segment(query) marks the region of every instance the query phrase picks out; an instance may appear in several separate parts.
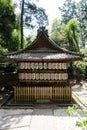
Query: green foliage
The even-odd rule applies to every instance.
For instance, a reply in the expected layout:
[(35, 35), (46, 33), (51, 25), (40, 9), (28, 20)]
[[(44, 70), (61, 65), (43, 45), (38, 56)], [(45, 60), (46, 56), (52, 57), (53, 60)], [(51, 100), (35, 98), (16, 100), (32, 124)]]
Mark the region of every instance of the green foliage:
[(34, 32), (29, 35), (28, 36), (25, 40), (24, 45), (24, 47), (26, 47), (30, 44), (32, 43), (35, 38), (34, 31), (32, 31)]
[(5, 37), (5, 35), (9, 37), (9, 36), (11, 32), (11, 30), (15, 27), (12, 25), (15, 25), (15, 20), (14, 7), (11, 2), (11, 0), (6, 1), (8, 0), (0, 0), (0, 34), (3, 34)]
[(80, 70), (80, 72), (82, 72), (84, 77), (87, 78), (87, 48), (83, 49), (81, 49), (81, 51), (84, 55), (83, 60), (82, 61), (78, 61), (74, 62), (74, 64), (76, 67), (77, 68), (81, 69)]
[[(9, 51), (0, 45), (0, 54), (7, 53)], [(4, 42), (2, 41), (0, 41), (0, 42)]]
[(80, 37), (79, 28), (79, 24), (77, 20), (75, 19), (71, 19), (67, 24), (65, 28), (66, 35), (69, 43), (70, 49), (70, 50), (79, 52), (80, 51), (79, 44), (79, 35)]
[(82, 68), (87, 66), (87, 48), (83, 49), (81, 49), (81, 51), (84, 55), (83, 61), (76, 61), (74, 64), (77, 66), (75, 67)]
[(0, 63), (0, 73), (11, 73), (19, 71), (18, 70), (18, 65), (15, 63)]
[(74, 104), (71, 108), (70, 105), (67, 110), (67, 112), (69, 116), (73, 116), (74, 114), (74, 116), (81, 112), (81, 111), (78, 106), (79, 105)]
[(8, 73), (11, 72), (9, 73), (16, 72), (18, 71), (18, 65), (15, 63), (7, 63), (4, 69), (5, 74), (6, 73)]
[(61, 28), (61, 21), (56, 18), (53, 20), (51, 32), (59, 31)]
[[(87, 112), (87, 108), (82, 110), (80, 109), (79, 109), (78, 105), (74, 105), (71, 107), (69, 106), (67, 110), (68, 115), (71, 116), (77, 116), (78, 117), (78, 121), (76, 121), (76, 126), (82, 128), (82, 130), (87, 130)], [(82, 112), (85, 114), (86, 114), (85, 118), (83, 120), (80, 116), (81, 111)]]
[(20, 30), (18, 29), (14, 29), (12, 32), (11, 39), (12, 45), (11, 43), (9, 49), (10, 47), (10, 51), (14, 51), (19, 50), (19, 46), (20, 38)]
[(17, 39), (18, 41), (17, 37), (18, 37), (17, 35), (16, 40), (13, 34), (14, 30), (16, 27), (16, 16), (14, 12), (14, 6), (11, 1), (12, 0), (0, 0), (0, 49), (1, 53), (4, 53), (6, 49), (6, 52), (10, 52), (18, 49), (18, 44)]
[(61, 46), (64, 45), (62, 43), (64, 39), (63, 35), (63, 31), (61, 27), (62, 25), (60, 21), (56, 18), (55, 20), (54, 18), (51, 29), (51, 33), (50, 38), (57, 44)]
[(62, 17), (61, 21), (65, 23), (66, 25), (68, 21), (69, 23), (69, 20), (74, 19), (72, 18), (76, 18), (79, 22), (80, 32), (81, 35), (80, 36), (80, 42), (81, 46), (80, 44), (81, 47), (85, 47), (85, 45), (87, 41), (87, 0), (81, 0), (77, 3), (72, 0), (65, 0), (64, 5), (63, 3), (63, 7), (59, 8), (61, 12)]
[(79, 24), (77, 20), (75, 19), (71, 19), (67, 24), (61, 23), (58, 19), (54, 19), (52, 26), (51, 33), (52, 31), (50, 38), (51, 36), (51, 38), (54, 42), (62, 47), (64, 47), (68, 49), (69, 50), (79, 52), (80, 51), (79, 46), (79, 35), (80, 37), (79, 28)]

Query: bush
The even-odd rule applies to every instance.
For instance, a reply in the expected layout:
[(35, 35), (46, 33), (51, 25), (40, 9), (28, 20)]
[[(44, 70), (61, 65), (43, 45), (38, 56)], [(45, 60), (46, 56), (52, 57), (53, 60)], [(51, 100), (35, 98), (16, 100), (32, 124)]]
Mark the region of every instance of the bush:
[[(71, 107), (69, 106), (67, 110), (68, 115), (71, 116), (77, 116), (78, 118), (78, 122), (77, 120), (75, 126), (76, 124), (76, 126), (81, 128), (81, 130), (87, 130), (87, 108), (85, 109), (81, 109), (83, 110), (79, 109), (78, 105), (74, 105)], [(81, 118), (80, 113), (82, 112), (86, 115), (84, 119)]]

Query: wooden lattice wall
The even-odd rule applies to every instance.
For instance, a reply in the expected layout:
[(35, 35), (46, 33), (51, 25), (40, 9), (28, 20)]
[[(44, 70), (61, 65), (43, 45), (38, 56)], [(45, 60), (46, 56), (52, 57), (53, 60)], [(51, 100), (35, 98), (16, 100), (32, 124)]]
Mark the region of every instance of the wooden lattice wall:
[(61, 86), (55, 87), (54, 86), (50, 87), (52, 86), (48, 87), (40, 87), (42, 86), (36, 87), (32, 87), (28, 86), (24, 87), (18, 86), (19, 87), (15, 87), (14, 90), (15, 95), (14, 96), (16, 102), (32, 102), (32, 101), (34, 102), (38, 100), (45, 100), (54, 101), (63, 102), (67, 102), (71, 101), (72, 96), (71, 95), (71, 87), (69, 86), (63, 86), (65, 87)]

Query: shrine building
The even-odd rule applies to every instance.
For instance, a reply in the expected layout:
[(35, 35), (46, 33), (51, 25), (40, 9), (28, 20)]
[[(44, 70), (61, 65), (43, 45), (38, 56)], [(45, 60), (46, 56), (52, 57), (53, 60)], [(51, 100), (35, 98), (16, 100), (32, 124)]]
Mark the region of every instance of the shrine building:
[(38, 31), (36, 39), (27, 47), (24, 49), (20, 50), (20, 51), (5, 55), (4, 55), (3, 59), (5, 62), (9, 62), (18, 63), (18, 82), (16, 86), (14, 86), (14, 101), (18, 103), (19, 102), (27, 102), (25, 103), (34, 102), (44, 101), (46, 100), (54, 102), (71, 102), (72, 98), (72, 89), (68, 81), (68, 73), (67, 71), (69, 63), (75, 61), (82, 60), (82, 55), (79, 53), (69, 51), (63, 48), (62, 48), (49, 39), (48, 33), (46, 29), (43, 27), (38, 30)]

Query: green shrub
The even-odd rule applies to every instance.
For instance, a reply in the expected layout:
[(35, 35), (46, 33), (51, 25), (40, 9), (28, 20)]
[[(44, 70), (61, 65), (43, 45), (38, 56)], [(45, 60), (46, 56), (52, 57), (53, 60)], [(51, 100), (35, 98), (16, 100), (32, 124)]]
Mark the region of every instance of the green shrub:
[[(71, 107), (69, 106), (67, 110), (68, 115), (71, 116), (77, 116), (78, 118), (78, 122), (77, 120), (75, 126), (76, 124), (76, 126), (81, 128), (81, 130), (87, 130), (87, 108), (83, 109), (81, 109), (77, 106), (79, 105), (74, 105)], [(83, 120), (80, 115), (81, 111), (82, 112), (85, 114), (85, 118)]]

